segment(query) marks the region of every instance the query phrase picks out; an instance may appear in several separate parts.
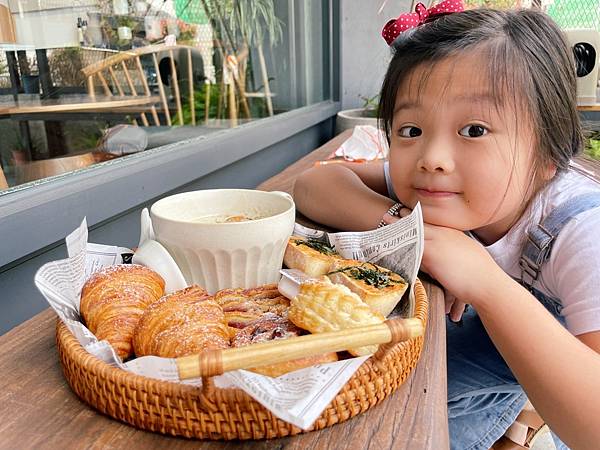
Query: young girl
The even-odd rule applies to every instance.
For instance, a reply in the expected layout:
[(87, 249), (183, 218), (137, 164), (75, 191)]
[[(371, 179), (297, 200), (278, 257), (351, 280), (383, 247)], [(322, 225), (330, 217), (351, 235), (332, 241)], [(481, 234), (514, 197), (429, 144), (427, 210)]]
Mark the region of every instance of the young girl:
[(456, 449), (489, 449), (519, 414), (528, 396), (539, 413), (564, 442), (576, 448), (598, 447), (600, 440), (600, 314), (600, 190), (596, 184), (568, 167), (572, 157), (581, 150), (583, 139), (576, 107), (576, 81), (572, 54), (557, 26), (545, 14), (531, 10), (499, 11), (480, 9), (427, 17), (421, 4), (421, 13), (394, 39), (394, 53), (382, 86), (379, 115), (390, 146), (389, 163), (325, 165), (310, 170), (299, 176), (294, 191), (298, 209), (312, 220), (343, 230), (367, 230), (390, 223), (420, 201), (425, 222), (425, 251), (422, 268), (441, 283), (447, 292), (446, 310), (453, 322), (460, 318), (466, 303), (473, 306), (463, 316), (463, 327), (448, 321), (448, 404), (451, 446)]

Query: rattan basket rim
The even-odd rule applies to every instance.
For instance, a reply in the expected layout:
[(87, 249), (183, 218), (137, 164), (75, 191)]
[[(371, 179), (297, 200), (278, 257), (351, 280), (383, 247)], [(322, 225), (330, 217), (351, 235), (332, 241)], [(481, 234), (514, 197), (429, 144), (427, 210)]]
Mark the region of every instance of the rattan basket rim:
[[(210, 389), (200, 389), (196, 386), (144, 377), (107, 364), (85, 350), (62, 321), (58, 318), (56, 339), (65, 377), (73, 390), (80, 398), (103, 413), (143, 429), (176, 435), (215, 439), (254, 439), (289, 436), (305, 431), (274, 417), (270, 412), (240, 389), (226, 389), (216, 388), (210, 383)], [(368, 409), (394, 391), (404, 380), (413, 369), (421, 353), (423, 336), (400, 343), (389, 345), (363, 363), (330, 404), (335, 406), (334, 417), (325, 410), (312, 429), (320, 429), (345, 420)], [(417, 279), (415, 285), (415, 308), (413, 317), (419, 318), (426, 328), (428, 313), (428, 298), (422, 283)], [(207, 430), (209, 421), (203, 415), (214, 419), (220, 413), (225, 419), (235, 423), (234, 431), (225, 432), (218, 427)], [(193, 410), (199, 421), (185, 419), (183, 426), (178, 422), (170, 425), (170, 415), (176, 416), (174, 404), (183, 411)], [(257, 431), (256, 424), (247, 424), (248, 431), (240, 430), (240, 423), (248, 420), (245, 416), (238, 420), (232, 416), (245, 414), (245, 407), (249, 412), (250, 418), (261, 418), (255, 421), (266, 428), (264, 433)], [(369, 397), (366, 386), (376, 380), (377, 389), (384, 389), (374, 399)], [(403, 369), (399, 377), (386, 376), (387, 368), (399, 366)], [(155, 405), (157, 410), (150, 414), (150, 420), (136, 418), (136, 411), (147, 413), (144, 408), (152, 410)], [(349, 414), (339, 414), (340, 405), (348, 405)], [(355, 400), (362, 405), (358, 410), (351, 405)], [(156, 423), (155, 417), (161, 417), (161, 423)], [(148, 400), (149, 396), (154, 400), (152, 405)], [(409, 363), (403, 364), (406, 359)]]

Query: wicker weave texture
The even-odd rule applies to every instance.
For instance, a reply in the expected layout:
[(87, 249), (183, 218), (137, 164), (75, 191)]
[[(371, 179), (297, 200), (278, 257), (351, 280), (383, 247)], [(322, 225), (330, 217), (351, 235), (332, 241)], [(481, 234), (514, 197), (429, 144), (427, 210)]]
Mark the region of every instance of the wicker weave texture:
[[(57, 347), (65, 376), (73, 391), (83, 400), (101, 412), (139, 428), (171, 435), (202, 439), (259, 439), (283, 437), (303, 433), (301, 429), (279, 419), (241, 390), (215, 388), (212, 382), (205, 382), (203, 388), (146, 378), (108, 365), (86, 351), (62, 322), (57, 320)], [(395, 391), (406, 379), (418, 361), (423, 345), (423, 336), (406, 342), (387, 346), (365, 362), (346, 384), (313, 425), (312, 430), (321, 429), (344, 421), (367, 410)], [(416, 306), (414, 315), (426, 324), (428, 313), (428, 300), (423, 286), (418, 279), (415, 285)]]

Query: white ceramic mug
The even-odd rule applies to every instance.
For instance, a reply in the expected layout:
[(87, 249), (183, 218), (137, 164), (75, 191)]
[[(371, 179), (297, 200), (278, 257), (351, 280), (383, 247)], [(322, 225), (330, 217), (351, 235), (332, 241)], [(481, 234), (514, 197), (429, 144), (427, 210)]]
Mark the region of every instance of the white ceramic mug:
[[(196, 191), (173, 195), (157, 201), (151, 208), (150, 214), (157, 241), (165, 247), (176, 262), (188, 284), (196, 283), (212, 293), (225, 288), (249, 288), (278, 281), (287, 242), (293, 231), (295, 219), (295, 207), (292, 197), (288, 193), (237, 189), (221, 189)], [(254, 219), (237, 222), (216, 223), (215, 221), (227, 217), (240, 215)]]

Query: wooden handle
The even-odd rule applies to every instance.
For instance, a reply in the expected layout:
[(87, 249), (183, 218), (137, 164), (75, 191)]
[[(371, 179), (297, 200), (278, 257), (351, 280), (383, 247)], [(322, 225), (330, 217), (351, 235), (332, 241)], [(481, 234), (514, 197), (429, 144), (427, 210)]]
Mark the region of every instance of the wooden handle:
[(231, 370), (252, 368), (284, 362), (300, 358), (369, 345), (401, 342), (423, 335), (424, 329), (421, 319), (413, 318), (406, 319), (397, 318), (388, 320), (383, 323), (333, 332), (306, 335), (282, 340), (276, 340), (244, 347), (221, 350), (211, 350), (198, 355), (176, 358), (180, 379), (215, 376)]

